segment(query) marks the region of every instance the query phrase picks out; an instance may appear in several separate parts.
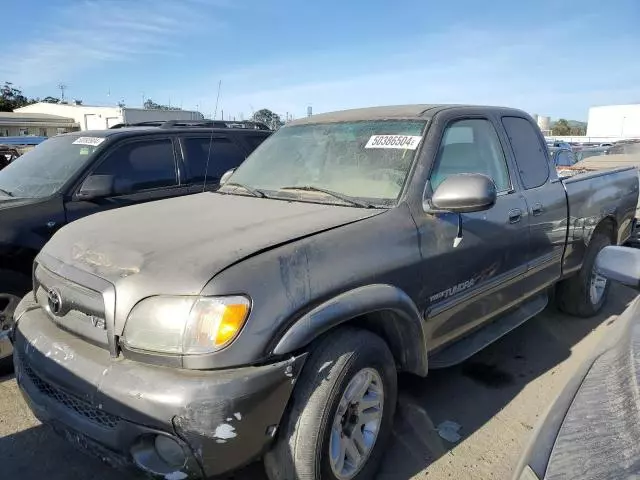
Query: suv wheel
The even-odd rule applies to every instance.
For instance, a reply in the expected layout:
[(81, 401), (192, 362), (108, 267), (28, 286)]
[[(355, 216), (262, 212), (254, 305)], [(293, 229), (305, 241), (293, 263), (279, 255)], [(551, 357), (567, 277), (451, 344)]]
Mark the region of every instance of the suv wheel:
[[(0, 331), (4, 331), (11, 328), (13, 324), (13, 315), (15, 310), (23, 296), (31, 289), (31, 283), (28, 277), (19, 273), (5, 270), (0, 270)], [(11, 370), (12, 364), (12, 357), (0, 358), (0, 371), (4, 373)]]
[(343, 328), (324, 337), (313, 349), (294, 390), (288, 412), (280, 426), (281, 430), (274, 446), (265, 456), (265, 467), (270, 480), (356, 480), (373, 478), (384, 453), (385, 445), (391, 431), (397, 396), (397, 377), (394, 359), (385, 342), (378, 336), (368, 331), (350, 328)]
[(589, 244), (582, 267), (577, 274), (560, 282), (557, 287), (556, 296), (558, 307), (564, 312), (575, 316), (588, 317), (595, 315), (601, 310), (607, 298), (610, 282), (598, 273), (595, 266), (595, 261), (598, 253), (606, 246), (611, 245), (611, 239), (604, 233), (595, 233)]

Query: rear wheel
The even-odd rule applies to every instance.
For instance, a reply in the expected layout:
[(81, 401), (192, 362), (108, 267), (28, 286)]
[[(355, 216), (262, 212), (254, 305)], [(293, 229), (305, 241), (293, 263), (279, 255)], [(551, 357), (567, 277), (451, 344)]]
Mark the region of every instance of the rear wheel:
[(394, 359), (385, 342), (378, 336), (368, 331), (349, 328), (343, 328), (324, 337), (313, 349), (297, 383), (287, 414), (281, 423), (281, 429), (273, 449), (265, 457), (265, 467), (270, 480), (357, 480), (373, 478), (383, 454), (391, 430), (397, 395), (397, 378)]
[(596, 232), (592, 238), (587, 249), (582, 267), (575, 275), (558, 283), (556, 297), (558, 306), (561, 310), (572, 315), (583, 317), (589, 317), (597, 314), (605, 304), (610, 284), (608, 280), (597, 272), (595, 261), (598, 253), (605, 247), (612, 244), (609, 236), (602, 232)]

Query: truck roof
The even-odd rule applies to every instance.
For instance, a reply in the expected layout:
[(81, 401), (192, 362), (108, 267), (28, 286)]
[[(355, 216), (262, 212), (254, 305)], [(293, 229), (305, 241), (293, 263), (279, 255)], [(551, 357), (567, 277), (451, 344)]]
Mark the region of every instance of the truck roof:
[(395, 119), (403, 119), (428, 120), (438, 113), (444, 110), (473, 110), (485, 112), (489, 111), (496, 112), (503, 114), (516, 114), (520, 116), (527, 113), (520, 110), (503, 107), (491, 106), (454, 104), (412, 104), (408, 105), (382, 106), (346, 110), (319, 114), (292, 121), (286, 125), (295, 125), (352, 121)]

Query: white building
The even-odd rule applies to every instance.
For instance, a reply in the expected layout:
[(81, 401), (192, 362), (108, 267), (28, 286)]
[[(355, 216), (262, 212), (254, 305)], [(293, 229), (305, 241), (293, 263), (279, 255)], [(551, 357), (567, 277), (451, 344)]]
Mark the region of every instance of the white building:
[(73, 104), (57, 104), (40, 102), (13, 110), (15, 112), (29, 114), (42, 114), (53, 115), (70, 119), (79, 126), (80, 130), (96, 130), (109, 128), (120, 123), (136, 123), (148, 121), (167, 120), (201, 120), (205, 117), (197, 111), (177, 110), (156, 110), (139, 108), (92, 106)]
[[(43, 136), (47, 137), (76, 130), (80, 127), (70, 118), (47, 114), (33, 113), (0, 112), (0, 137), (19, 136)], [(3, 140), (0, 138), (0, 144)]]
[(616, 105), (592, 107), (589, 110), (587, 132), (586, 137), (611, 137), (634, 138), (640, 138), (640, 104), (631, 104), (627, 105)]

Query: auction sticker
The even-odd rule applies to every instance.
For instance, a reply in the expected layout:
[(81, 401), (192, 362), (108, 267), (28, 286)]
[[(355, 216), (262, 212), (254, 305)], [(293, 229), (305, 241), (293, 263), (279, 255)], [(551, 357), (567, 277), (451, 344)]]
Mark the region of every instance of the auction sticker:
[(403, 149), (416, 150), (423, 136), (393, 135), (372, 135), (365, 146), (368, 149), (372, 148), (391, 149)]
[(103, 137), (80, 137), (74, 141), (73, 144), (82, 145), (97, 146), (104, 142), (105, 138)]

